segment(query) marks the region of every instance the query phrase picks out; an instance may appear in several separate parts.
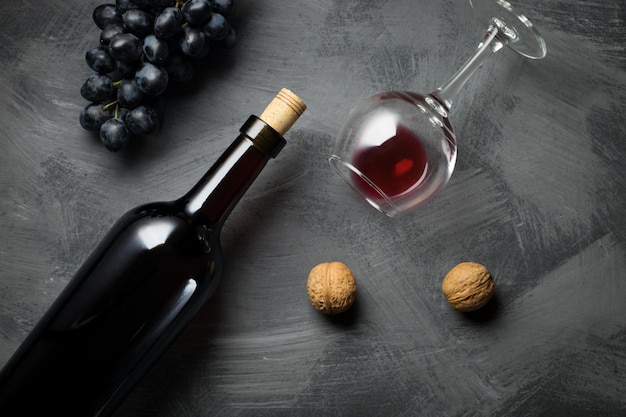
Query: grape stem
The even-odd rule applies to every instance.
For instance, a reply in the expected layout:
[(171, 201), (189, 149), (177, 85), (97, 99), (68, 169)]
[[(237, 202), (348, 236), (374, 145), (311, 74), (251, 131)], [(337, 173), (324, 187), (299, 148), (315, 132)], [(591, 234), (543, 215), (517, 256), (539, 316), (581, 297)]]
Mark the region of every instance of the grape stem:
[(119, 108), (119, 106), (118, 104), (119, 100), (114, 100), (116, 101), (111, 102), (102, 106), (103, 110), (107, 110), (109, 108), (114, 105), (116, 106), (116, 115)]

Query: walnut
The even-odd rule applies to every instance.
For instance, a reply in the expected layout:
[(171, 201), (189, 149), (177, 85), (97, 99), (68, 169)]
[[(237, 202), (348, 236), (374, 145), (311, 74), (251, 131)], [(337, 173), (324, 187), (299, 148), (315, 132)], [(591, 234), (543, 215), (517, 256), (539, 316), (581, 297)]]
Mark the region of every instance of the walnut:
[(323, 313), (329, 315), (334, 315), (344, 312), (350, 308), (355, 300), (356, 284), (355, 278), (351, 270), (344, 264), (340, 262), (329, 262), (317, 265), (310, 271), (307, 282), (307, 291), (309, 299), (314, 308)]
[(442, 291), (448, 302), (454, 309), (465, 312), (474, 311), (484, 306), (491, 298), (494, 292), (495, 285), (490, 273), (486, 267), (480, 264), (472, 262), (462, 262), (457, 265), (448, 272), (443, 281), (442, 286)]

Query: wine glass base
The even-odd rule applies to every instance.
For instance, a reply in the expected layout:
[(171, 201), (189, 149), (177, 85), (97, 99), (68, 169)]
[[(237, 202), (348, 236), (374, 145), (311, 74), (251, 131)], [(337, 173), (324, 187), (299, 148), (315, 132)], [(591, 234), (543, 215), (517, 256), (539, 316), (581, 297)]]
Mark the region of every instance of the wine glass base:
[(528, 58), (535, 59), (540, 59), (546, 56), (547, 50), (545, 42), (530, 20), (520, 13), (513, 9), (512, 5), (507, 0), (470, 0), (471, 5), (477, 18), (483, 23), (490, 26), (496, 26), (506, 39), (506, 45), (520, 54)]

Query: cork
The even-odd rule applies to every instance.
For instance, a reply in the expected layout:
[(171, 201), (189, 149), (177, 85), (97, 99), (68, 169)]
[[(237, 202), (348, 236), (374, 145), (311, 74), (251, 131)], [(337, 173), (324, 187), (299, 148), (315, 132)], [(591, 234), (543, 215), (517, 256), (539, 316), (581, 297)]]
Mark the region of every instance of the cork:
[(260, 119), (270, 126), (280, 134), (282, 135), (287, 132), (306, 109), (306, 104), (293, 92), (283, 87), (262, 113)]

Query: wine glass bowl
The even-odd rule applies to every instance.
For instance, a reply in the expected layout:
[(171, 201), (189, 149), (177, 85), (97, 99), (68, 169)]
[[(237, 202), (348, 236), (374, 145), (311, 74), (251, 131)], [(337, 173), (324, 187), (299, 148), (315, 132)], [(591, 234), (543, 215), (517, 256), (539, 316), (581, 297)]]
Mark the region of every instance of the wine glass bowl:
[(337, 173), (369, 204), (386, 215), (393, 217), (412, 210), (428, 200), (447, 183), (453, 172), (457, 155), (456, 137), (449, 118), (449, 113), (455, 97), (463, 86), (488, 57), (499, 51), (506, 45), (527, 58), (540, 59), (546, 56), (546, 46), (543, 39), (528, 19), (517, 11), (505, 0), (469, 0), (477, 17), (488, 26), (486, 34), (469, 60), (444, 84), (428, 94), (397, 91), (381, 93), (368, 98), (352, 110), (338, 136), (329, 161)]
[(341, 131), (329, 161), (333, 167), (355, 191), (371, 205), (388, 216), (393, 217), (422, 203), (446, 184), (453, 171), (456, 159), (456, 140), (447, 116), (447, 110), (433, 97), (410, 92), (397, 91), (378, 94), (365, 100), (351, 112), (346, 123)]

